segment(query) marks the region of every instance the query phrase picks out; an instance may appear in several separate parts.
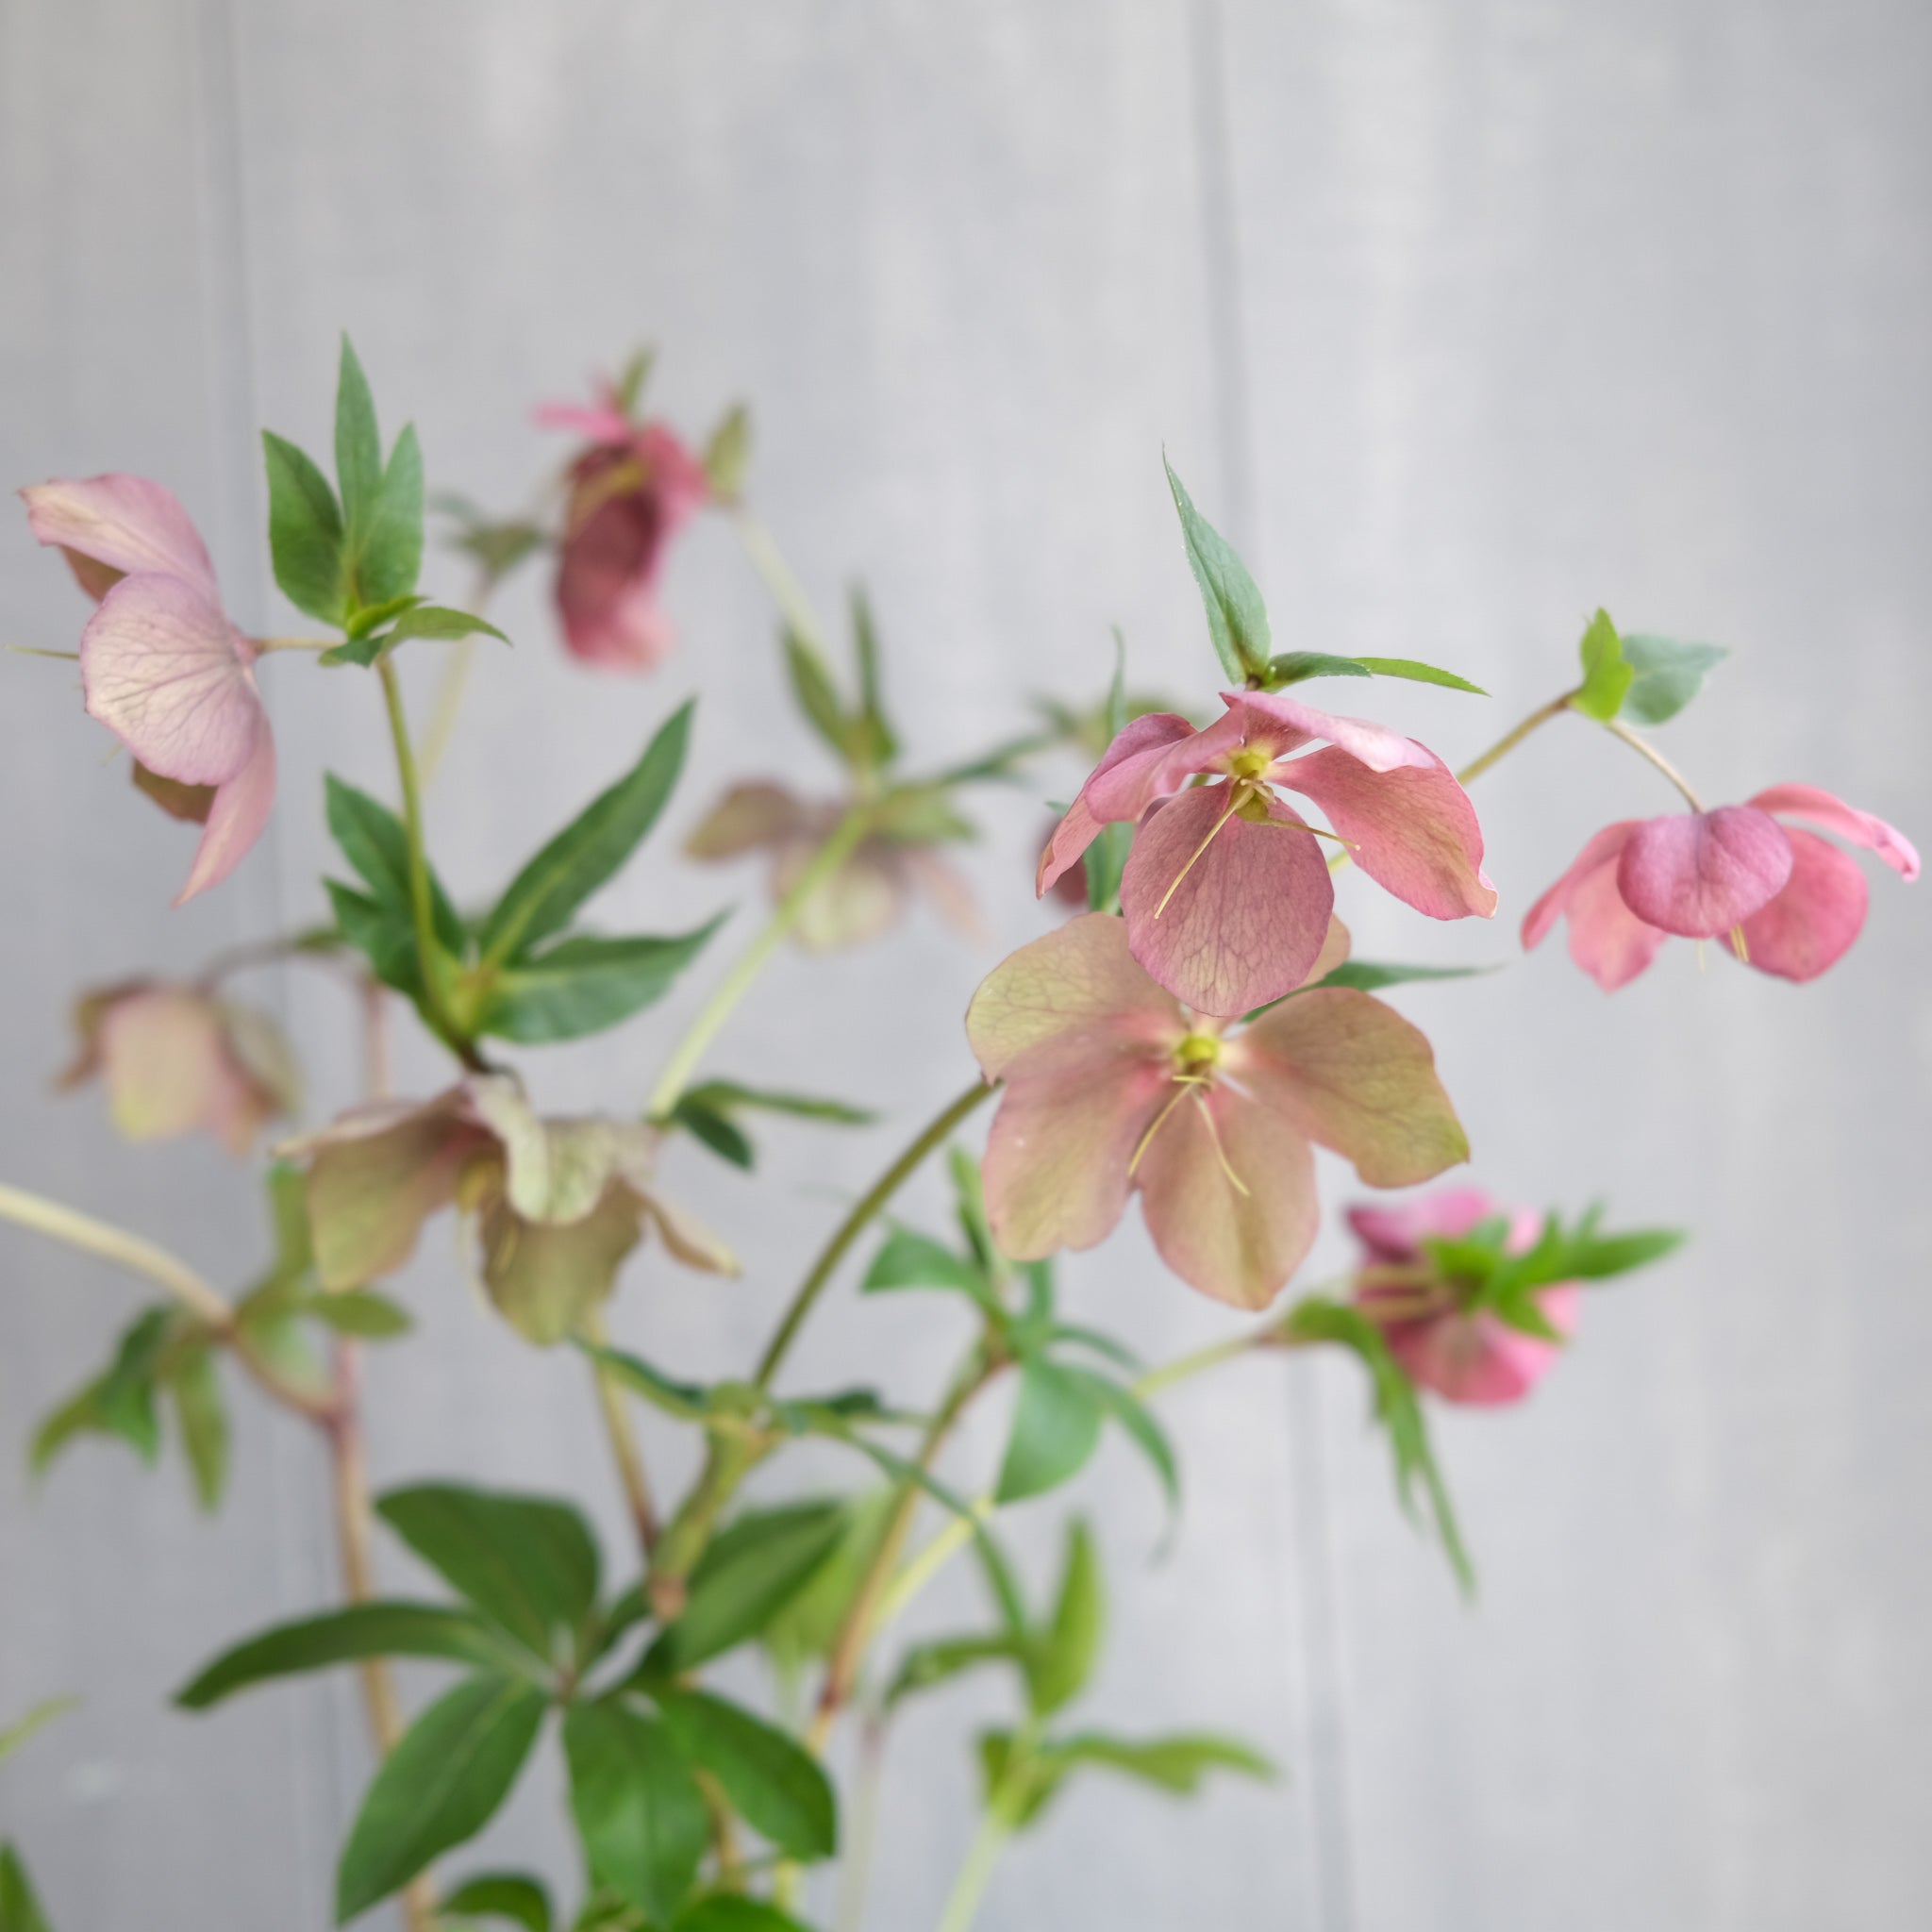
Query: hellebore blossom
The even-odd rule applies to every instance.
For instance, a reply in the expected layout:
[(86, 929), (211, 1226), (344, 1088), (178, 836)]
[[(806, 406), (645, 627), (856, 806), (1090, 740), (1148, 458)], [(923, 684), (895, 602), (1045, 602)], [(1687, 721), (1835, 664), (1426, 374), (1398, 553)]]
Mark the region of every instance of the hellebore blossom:
[(530, 1108), (515, 1081), (505, 1075), (476, 1075), (424, 1105), (388, 1104), (355, 1109), (323, 1130), (286, 1143), (279, 1153), (308, 1157), (308, 1197), (318, 1271), (325, 1290), (351, 1289), (391, 1273), (408, 1261), (425, 1219), (452, 1202), (475, 1218), (482, 1249), (484, 1288), (500, 1311), (528, 1341), (548, 1345), (568, 1337), (610, 1291), (619, 1267), (650, 1224), (678, 1260), (708, 1273), (736, 1274), (738, 1264), (720, 1241), (662, 1202), (652, 1187), (659, 1134), (646, 1125), (600, 1118), (541, 1119)]
[(109, 474), (83, 480), (58, 480), (21, 491), (33, 534), (42, 543), (61, 547), (79, 585), (99, 606), (81, 634), (79, 658), (86, 710), (114, 732), (136, 758), (136, 781), (173, 815), (204, 824), (203, 836), (176, 905), (226, 877), (259, 836), (274, 800), (276, 763), (272, 733), (253, 678), (254, 647), (225, 613), (208, 553), (184, 508), (165, 487), (135, 475)]
[(1787, 783), (1758, 792), (1744, 805), (1613, 824), (1595, 834), (1571, 867), (1527, 913), (1521, 934), (1525, 950), (1539, 945), (1559, 917), (1568, 917), (1571, 957), (1608, 992), (1644, 972), (1669, 935), (1709, 939), (1729, 933), (1740, 958), (1761, 971), (1802, 983), (1817, 976), (1836, 962), (1857, 939), (1865, 917), (1870, 889), (1857, 862), (1813, 832), (1778, 822), (1787, 817), (1805, 820), (1875, 853), (1907, 880), (1918, 877), (1921, 861), (1912, 844), (1892, 826), (1817, 788)]
[(1335, 896), (1326, 858), (1307, 823), (1275, 794), (1281, 786), (1315, 800), (1360, 869), (1406, 903), (1437, 919), (1493, 915), (1497, 895), (1481, 868), (1483, 840), (1473, 806), (1445, 765), (1422, 744), (1372, 723), (1326, 714), (1283, 695), (1257, 692), (1223, 692), (1226, 715), (1202, 731), (1175, 714), (1155, 713), (1133, 720), (1116, 738), (1045, 847), (1036, 881), (1041, 894), (1073, 866), (1107, 822), (1140, 823), (1120, 891), (1132, 955), (1161, 985), (1198, 1012), (1232, 1018), (1300, 985), (1324, 946)]
[(597, 406), (549, 405), (537, 411), (540, 424), (580, 432), (591, 444), (572, 463), (555, 595), (568, 650), (582, 660), (607, 669), (642, 672), (655, 668), (673, 649), (675, 635), (657, 598), (667, 545), (711, 492), (704, 465), (666, 425), (632, 423), (611, 391)]
[[(1468, 1310), (1461, 1305), (1454, 1283), (1377, 1280), (1376, 1271), (1426, 1269), (1425, 1238), (1456, 1239), (1505, 1212), (1476, 1189), (1452, 1189), (1392, 1207), (1357, 1207), (1348, 1210), (1347, 1220), (1364, 1248), (1365, 1270), (1355, 1298), (1382, 1326), (1391, 1351), (1412, 1381), (1455, 1403), (1496, 1407), (1522, 1399), (1557, 1358), (1560, 1344), (1513, 1327), (1489, 1309)], [(1567, 1281), (1538, 1291), (1534, 1300), (1550, 1325), (1567, 1338), (1578, 1319), (1580, 1290)], [(1522, 1254), (1536, 1246), (1542, 1222), (1533, 1210), (1510, 1212), (1507, 1253)]]
[[(1295, 994), (1237, 1032), (1176, 1002), (1133, 959), (1123, 921), (1090, 912), (1012, 954), (979, 987), (967, 1014), (968, 1038), (986, 1077), (1006, 1083), (982, 1169), (992, 1232), (1002, 1250), (1018, 1260), (1094, 1246), (1109, 1233), (1138, 1189), (1150, 1234), (1167, 1264), (1199, 1291), (1242, 1307), (1261, 1308), (1283, 1288), (1313, 1241), (1318, 1221), (1312, 1141), (1345, 1154), (1369, 1184), (1399, 1187), (1429, 1178), (1468, 1157), (1467, 1141), (1436, 1074), (1426, 1038), (1387, 1006), (1357, 990), (1316, 989)], [(1317, 979), (1347, 958), (1348, 933), (1333, 919), (1307, 977)]]
[(80, 1053), (58, 1082), (69, 1090), (99, 1074), (106, 1084), (112, 1124), (133, 1141), (172, 1140), (206, 1127), (238, 1158), (246, 1158), (266, 1123), (291, 1114), (299, 1104), (300, 1075), (281, 1031), (265, 1013), (195, 987), (132, 981), (89, 992), (75, 1006)]
[[(897, 815), (885, 809), (880, 829), (866, 836), (803, 907), (792, 933), (798, 943), (810, 951), (835, 950), (869, 941), (899, 922), (915, 889), (923, 891), (955, 931), (970, 941), (984, 937), (978, 912), (968, 883), (934, 849), (942, 838), (962, 836), (963, 826), (941, 804), (938, 809), (915, 808)], [(773, 783), (748, 783), (732, 788), (687, 840), (686, 855), (697, 860), (720, 863), (759, 850), (770, 856), (773, 900), (783, 900), (843, 819), (847, 808), (838, 803), (811, 803)], [(905, 793), (910, 806), (922, 807), (921, 794)]]

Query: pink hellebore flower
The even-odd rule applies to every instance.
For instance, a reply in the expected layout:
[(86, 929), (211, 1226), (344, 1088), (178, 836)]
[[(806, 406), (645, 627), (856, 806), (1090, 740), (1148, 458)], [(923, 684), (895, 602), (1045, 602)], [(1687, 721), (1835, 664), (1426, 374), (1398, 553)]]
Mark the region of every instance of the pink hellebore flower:
[(201, 823), (205, 830), (177, 905), (226, 877), (259, 836), (275, 796), (275, 757), (270, 725), (252, 675), (255, 648), (225, 615), (207, 550), (176, 497), (158, 484), (133, 475), (109, 474), (84, 480), (58, 480), (21, 491), (35, 538), (63, 550), (79, 584), (100, 606), (81, 633), (79, 658), (86, 710), (115, 733), (137, 759), (136, 780), (173, 815)]
[(1862, 927), (1870, 891), (1862, 872), (1850, 857), (1807, 829), (1779, 823), (1785, 817), (1803, 819), (1875, 853), (1906, 879), (1917, 878), (1921, 861), (1912, 844), (1890, 825), (1814, 787), (1786, 783), (1759, 792), (1744, 805), (1611, 824), (1596, 834), (1563, 876), (1529, 909), (1521, 935), (1526, 950), (1539, 944), (1560, 917), (1568, 916), (1571, 957), (1608, 992), (1643, 973), (1670, 934), (1702, 939), (1735, 933), (1734, 945), (1750, 966), (1800, 983), (1820, 975), (1848, 949)]
[(555, 593), (568, 650), (582, 660), (607, 669), (641, 672), (655, 668), (672, 650), (675, 637), (657, 596), (667, 545), (711, 492), (704, 466), (669, 427), (659, 423), (633, 425), (610, 395), (599, 406), (547, 405), (537, 411), (540, 424), (580, 432), (591, 443), (574, 461)]
[[(908, 823), (907, 837), (882, 832), (866, 837), (806, 904), (792, 931), (798, 944), (809, 951), (834, 950), (867, 942), (898, 923), (914, 890), (923, 891), (956, 932), (969, 941), (984, 938), (978, 910), (967, 883)], [(700, 861), (725, 861), (757, 850), (769, 854), (773, 900), (784, 899), (844, 817), (843, 804), (807, 802), (777, 784), (749, 783), (732, 788), (687, 840), (686, 853)]]
[(299, 1104), (300, 1074), (279, 1028), (265, 1013), (194, 987), (134, 980), (86, 994), (75, 1008), (81, 1051), (58, 1080), (62, 1088), (73, 1088), (98, 1074), (105, 1080), (112, 1123), (130, 1141), (172, 1140), (206, 1127), (239, 1159), (248, 1156), (260, 1130), (272, 1119), (291, 1115)]
[[(1305, 820), (1275, 794), (1280, 786), (1315, 800), (1360, 869), (1404, 901), (1436, 919), (1493, 915), (1497, 895), (1481, 868), (1483, 842), (1474, 808), (1445, 765), (1423, 745), (1372, 723), (1326, 714), (1278, 693), (1223, 692), (1226, 715), (1202, 731), (1175, 714), (1155, 713), (1133, 720), (1116, 738), (1042, 854), (1036, 887), (1042, 893), (1077, 860), (1106, 822), (1140, 824), (1120, 894), (1133, 957), (1168, 990), (1198, 1012), (1235, 1017), (1300, 985), (1324, 944), (1335, 897), (1326, 858)], [(1192, 787), (1197, 775), (1220, 780)]]
[[(1455, 1403), (1486, 1406), (1507, 1405), (1524, 1397), (1557, 1357), (1559, 1344), (1512, 1327), (1488, 1309), (1468, 1313), (1458, 1305), (1453, 1285), (1445, 1282), (1421, 1289), (1406, 1283), (1379, 1282), (1370, 1273), (1356, 1291), (1358, 1305), (1381, 1323), (1391, 1352), (1412, 1381)], [(1426, 1265), (1424, 1238), (1456, 1239), (1505, 1212), (1474, 1189), (1450, 1189), (1399, 1206), (1351, 1208), (1347, 1219), (1364, 1248), (1365, 1270), (1411, 1270)], [(1563, 1282), (1538, 1291), (1536, 1302), (1550, 1324), (1567, 1338), (1573, 1332), (1579, 1310), (1579, 1288)], [(1542, 1222), (1533, 1211), (1511, 1212), (1507, 1252), (1523, 1253), (1536, 1245)]]
[[(1428, 1041), (1391, 1008), (1361, 991), (1335, 989), (1299, 992), (1238, 1032), (1183, 1008), (1134, 961), (1123, 921), (1091, 912), (1020, 949), (978, 989), (967, 1015), (968, 1039), (987, 1078), (1006, 1083), (982, 1167), (992, 1230), (1003, 1251), (1019, 1260), (1094, 1246), (1109, 1233), (1138, 1189), (1150, 1234), (1167, 1264), (1199, 1291), (1241, 1307), (1261, 1308), (1276, 1295), (1307, 1252), (1319, 1222), (1311, 1141), (1345, 1154), (1371, 1185), (1402, 1186), (1429, 1178), (1468, 1156), (1467, 1141), (1435, 1073)], [(1307, 977), (1329, 972), (1348, 955), (1348, 933), (1334, 920)]]
[(645, 1125), (598, 1118), (540, 1119), (508, 1075), (477, 1075), (423, 1105), (389, 1104), (356, 1109), (277, 1151), (308, 1158), (308, 1197), (318, 1271), (325, 1290), (349, 1289), (391, 1274), (408, 1260), (425, 1220), (453, 1203), (475, 1216), (482, 1246), (484, 1287), (501, 1312), (527, 1340), (543, 1346), (571, 1336), (612, 1289), (619, 1267), (650, 1224), (678, 1260), (709, 1273), (736, 1274), (737, 1262), (716, 1239), (666, 1205), (653, 1190), (653, 1169), (661, 1136)]

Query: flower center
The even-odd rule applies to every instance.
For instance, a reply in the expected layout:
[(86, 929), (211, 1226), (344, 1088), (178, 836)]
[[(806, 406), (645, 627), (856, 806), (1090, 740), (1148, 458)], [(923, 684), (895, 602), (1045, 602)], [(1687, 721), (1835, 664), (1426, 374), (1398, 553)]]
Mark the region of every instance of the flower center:
[(1235, 754), (1228, 761), (1227, 771), (1235, 779), (1251, 781), (1259, 778), (1270, 767), (1274, 761), (1267, 753), (1251, 747)]
[(1219, 1060), (1223, 1044), (1217, 1037), (1200, 1032), (1190, 1032), (1173, 1049), (1173, 1058), (1176, 1074), (1182, 1077), (1198, 1079), (1209, 1074)]

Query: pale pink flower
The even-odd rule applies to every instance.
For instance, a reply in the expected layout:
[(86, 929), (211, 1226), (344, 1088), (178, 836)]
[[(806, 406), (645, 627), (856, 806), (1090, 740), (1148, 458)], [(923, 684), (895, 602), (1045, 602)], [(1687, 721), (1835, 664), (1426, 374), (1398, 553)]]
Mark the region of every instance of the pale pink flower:
[(274, 800), (275, 748), (253, 675), (254, 647), (225, 615), (208, 553), (184, 508), (165, 487), (130, 475), (109, 474), (84, 480), (58, 480), (22, 491), (33, 534), (41, 542), (62, 548), (79, 584), (99, 606), (82, 632), (78, 656), (87, 711), (115, 733), (136, 759), (136, 778), (171, 814), (203, 824), (203, 836), (176, 905), (226, 877), (259, 836)]
[(1077, 860), (1106, 822), (1139, 823), (1120, 894), (1133, 957), (1167, 989), (1198, 1012), (1236, 1017), (1300, 984), (1322, 947), (1335, 898), (1325, 853), (1303, 818), (1275, 794), (1281, 787), (1313, 799), (1361, 870), (1411, 907), (1439, 919), (1493, 915), (1497, 897), (1481, 866), (1483, 841), (1474, 808), (1445, 765), (1422, 744), (1372, 723), (1326, 714), (1277, 693), (1223, 692), (1227, 714), (1203, 731), (1173, 713), (1136, 718), (1119, 734), (1051, 839), (1040, 863), (1037, 887), (1042, 893)]
[[(1276, 1295), (1307, 1252), (1319, 1223), (1311, 1142), (1343, 1153), (1371, 1185), (1404, 1186), (1429, 1178), (1467, 1157), (1467, 1144), (1421, 1032), (1374, 997), (1345, 988), (1299, 991), (1239, 1031), (1184, 1008), (1134, 961), (1123, 921), (1091, 912), (1017, 951), (976, 991), (967, 1017), (968, 1039), (987, 1078), (1005, 1082), (982, 1168), (992, 1231), (1003, 1252), (1019, 1260), (1095, 1245), (1112, 1230), (1137, 1190), (1150, 1234), (1167, 1264), (1197, 1291), (1241, 1307), (1262, 1307)], [(1333, 919), (1307, 976), (1318, 978), (1346, 958), (1349, 935)]]
[[(877, 937), (899, 922), (915, 891), (923, 893), (962, 939), (982, 940), (982, 924), (969, 884), (938, 854), (939, 838), (922, 835), (922, 819), (909, 815), (894, 829), (889, 814), (886, 829), (867, 835), (806, 903), (793, 928), (793, 938), (808, 951), (828, 951), (856, 945)], [(702, 861), (722, 862), (758, 851), (769, 857), (771, 896), (783, 900), (846, 815), (845, 804), (804, 801), (782, 786), (758, 781), (733, 787), (688, 838), (686, 855)], [(957, 826), (947, 811), (935, 823)]]
[(1524, 948), (1538, 946), (1560, 916), (1568, 918), (1571, 957), (1607, 991), (1624, 985), (1646, 969), (1669, 935), (1711, 939), (1737, 933), (1747, 964), (1800, 983), (1816, 977), (1841, 958), (1862, 928), (1870, 892), (1864, 875), (1852, 858), (1802, 826), (1780, 824), (1782, 818), (1803, 819), (1876, 854), (1907, 881), (1919, 875), (1917, 850), (1896, 828), (1815, 787), (1787, 783), (1758, 792), (1743, 806), (1614, 824), (1596, 833), (1563, 876), (1532, 907), (1522, 926)]
[(548, 1345), (578, 1331), (584, 1320), (611, 1291), (619, 1266), (650, 1224), (675, 1258), (706, 1272), (736, 1274), (738, 1265), (723, 1243), (660, 1199), (653, 1174), (661, 1135), (643, 1124), (598, 1118), (539, 1118), (513, 1078), (475, 1075), (425, 1104), (386, 1104), (359, 1108), (276, 1151), (309, 1159), (307, 1191), (318, 1274), (327, 1291), (357, 1287), (396, 1272), (412, 1255), (424, 1221), (453, 1203), (474, 1218), (481, 1247), (483, 1286), (505, 1318), (532, 1342)]
[(606, 669), (641, 672), (655, 668), (673, 649), (675, 635), (658, 597), (668, 544), (711, 493), (704, 464), (667, 425), (657, 422), (634, 425), (610, 392), (596, 406), (549, 405), (538, 410), (539, 423), (580, 433), (590, 444), (572, 463), (555, 593), (568, 650), (584, 661)]
[(112, 1124), (133, 1141), (166, 1140), (207, 1129), (238, 1158), (246, 1158), (266, 1123), (291, 1114), (299, 1104), (300, 1076), (291, 1053), (275, 1021), (258, 1009), (192, 986), (136, 980), (94, 991), (77, 1001), (75, 1017), (81, 1046), (75, 1061), (60, 1075), (59, 1086), (70, 1089), (98, 1075), (105, 1081)]
[[(1506, 1405), (1523, 1398), (1557, 1357), (1561, 1344), (1513, 1327), (1489, 1309), (1470, 1310), (1461, 1305), (1454, 1282), (1389, 1282), (1370, 1273), (1357, 1287), (1357, 1300), (1382, 1326), (1391, 1352), (1411, 1381), (1455, 1403), (1486, 1406)], [(1476, 1189), (1451, 1189), (1395, 1206), (1352, 1208), (1346, 1217), (1363, 1247), (1366, 1271), (1421, 1269), (1428, 1265), (1424, 1238), (1456, 1239), (1507, 1212), (1510, 1226), (1505, 1251), (1521, 1255), (1537, 1245), (1542, 1219), (1531, 1210), (1502, 1210)], [(1567, 1281), (1536, 1291), (1535, 1304), (1552, 1327), (1567, 1338), (1574, 1330), (1580, 1309), (1579, 1285)]]

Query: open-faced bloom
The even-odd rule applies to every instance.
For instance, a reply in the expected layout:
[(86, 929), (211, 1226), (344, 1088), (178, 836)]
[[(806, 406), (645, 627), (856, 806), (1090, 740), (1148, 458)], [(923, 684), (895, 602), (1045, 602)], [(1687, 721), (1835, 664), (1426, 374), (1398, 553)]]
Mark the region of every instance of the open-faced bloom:
[(1848, 949), (1862, 927), (1870, 891), (1861, 869), (1848, 855), (1789, 818), (1805, 821), (1875, 853), (1906, 879), (1918, 877), (1920, 859), (1912, 844), (1892, 826), (1817, 788), (1785, 783), (1759, 792), (1742, 806), (1613, 824), (1593, 836), (1568, 872), (1529, 909), (1521, 935), (1525, 949), (1538, 945), (1560, 917), (1568, 917), (1571, 957), (1607, 992), (1643, 973), (1669, 935), (1706, 939), (1731, 936), (1731, 949), (1758, 970), (1802, 983), (1822, 974)]
[[(1307, 1252), (1319, 1223), (1311, 1142), (1343, 1153), (1371, 1185), (1402, 1186), (1429, 1178), (1467, 1157), (1468, 1146), (1420, 1031), (1373, 996), (1344, 988), (1300, 991), (1239, 1031), (1182, 1007), (1133, 959), (1123, 921), (1090, 912), (1020, 949), (983, 982), (967, 1013), (968, 1039), (987, 1078), (1006, 1083), (982, 1168), (992, 1231), (1003, 1252), (1019, 1260), (1095, 1245), (1110, 1232), (1138, 1189), (1150, 1234), (1168, 1266), (1197, 1290), (1236, 1306), (1257, 1309), (1274, 1299)], [(1308, 977), (1331, 972), (1348, 954), (1347, 931), (1333, 920)]]
[(80, 636), (79, 659), (86, 709), (120, 739), (136, 759), (136, 781), (173, 815), (203, 824), (202, 839), (176, 905), (226, 877), (258, 837), (273, 803), (276, 765), (272, 732), (253, 678), (254, 647), (224, 612), (209, 557), (184, 508), (167, 489), (141, 477), (110, 474), (81, 480), (58, 480), (21, 491), (35, 538), (63, 550), (80, 586), (99, 606)]
[[(1451, 1189), (1396, 1206), (1352, 1208), (1347, 1217), (1365, 1252), (1355, 1295), (1359, 1305), (1381, 1324), (1391, 1352), (1412, 1381), (1452, 1402), (1486, 1406), (1509, 1404), (1524, 1397), (1557, 1357), (1560, 1344), (1513, 1327), (1488, 1309), (1471, 1311), (1463, 1304), (1455, 1283), (1434, 1278), (1422, 1242), (1425, 1238), (1458, 1239), (1484, 1222), (1507, 1215), (1510, 1227), (1506, 1251), (1522, 1254), (1536, 1245), (1542, 1221), (1534, 1211), (1503, 1209), (1474, 1189)], [(1575, 1283), (1560, 1283), (1536, 1292), (1536, 1304), (1552, 1327), (1567, 1338), (1578, 1318), (1580, 1291)]]
[(702, 461), (663, 423), (632, 424), (612, 396), (593, 407), (549, 405), (538, 411), (540, 424), (576, 431), (590, 443), (572, 463), (555, 593), (568, 650), (585, 662), (614, 670), (649, 671), (675, 646), (675, 633), (658, 601), (659, 583), (668, 544), (710, 493)]
[(1372, 723), (1326, 714), (1278, 693), (1224, 692), (1226, 715), (1202, 731), (1174, 713), (1135, 718), (1116, 738), (1042, 853), (1036, 886), (1042, 893), (1077, 860), (1105, 823), (1139, 823), (1120, 893), (1133, 956), (1160, 984), (1199, 1013), (1236, 1017), (1300, 984), (1323, 947), (1335, 898), (1326, 855), (1305, 820), (1277, 795), (1281, 787), (1313, 799), (1361, 870), (1405, 902), (1436, 919), (1493, 915), (1497, 897), (1481, 866), (1483, 843), (1474, 807), (1446, 766), (1422, 744)]
[(661, 1201), (652, 1180), (660, 1135), (643, 1124), (598, 1118), (540, 1119), (508, 1075), (477, 1075), (424, 1105), (390, 1104), (358, 1108), (278, 1151), (309, 1159), (307, 1192), (319, 1275), (329, 1291), (355, 1287), (391, 1274), (409, 1258), (426, 1218), (453, 1203), (474, 1217), (480, 1241), (483, 1286), (503, 1315), (530, 1341), (547, 1345), (574, 1334), (612, 1288), (618, 1269), (649, 1224), (678, 1260), (709, 1273), (735, 1274), (738, 1265), (721, 1242)]
[(106, 1085), (112, 1124), (133, 1141), (166, 1140), (207, 1129), (239, 1158), (246, 1157), (266, 1123), (291, 1114), (299, 1104), (300, 1076), (291, 1053), (275, 1022), (258, 1009), (192, 986), (130, 981), (87, 993), (75, 1008), (80, 1051), (58, 1083), (68, 1089), (99, 1075)]
[[(858, 945), (877, 937), (898, 923), (915, 891), (923, 892), (959, 936), (974, 941), (984, 937), (977, 908), (968, 883), (939, 854), (937, 838), (922, 837), (919, 818), (908, 817), (899, 825), (868, 835), (807, 901), (793, 928), (793, 938), (807, 950), (824, 951)], [(686, 854), (700, 861), (723, 862), (758, 851), (769, 857), (771, 895), (775, 902), (787, 896), (845, 816), (845, 805), (804, 801), (781, 786), (759, 782), (733, 787), (687, 840)]]

